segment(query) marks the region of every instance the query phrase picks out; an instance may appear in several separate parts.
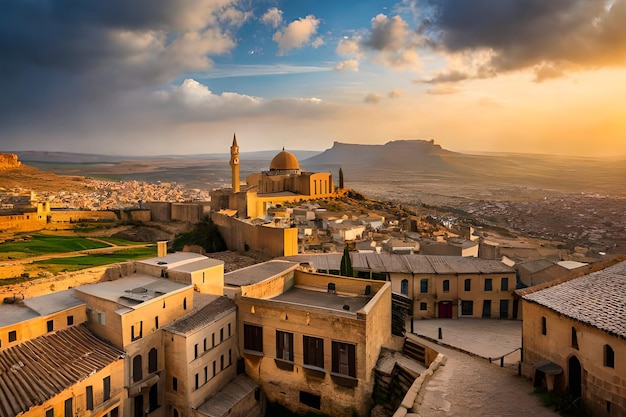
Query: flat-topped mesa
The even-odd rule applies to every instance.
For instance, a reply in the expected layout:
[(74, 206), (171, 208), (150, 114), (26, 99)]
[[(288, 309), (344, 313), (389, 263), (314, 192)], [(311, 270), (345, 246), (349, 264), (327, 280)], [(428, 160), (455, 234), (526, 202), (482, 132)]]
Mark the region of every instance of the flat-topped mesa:
[(0, 170), (8, 170), (20, 167), (22, 163), (18, 160), (18, 156), (15, 154), (4, 153), (0, 153)]

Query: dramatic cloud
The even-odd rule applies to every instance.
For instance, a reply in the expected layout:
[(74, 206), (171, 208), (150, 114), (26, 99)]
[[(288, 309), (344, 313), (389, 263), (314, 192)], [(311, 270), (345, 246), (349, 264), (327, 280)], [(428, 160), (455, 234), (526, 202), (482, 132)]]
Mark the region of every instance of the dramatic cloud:
[(320, 22), (314, 15), (309, 15), (304, 18), (301, 18), (292, 22), (285, 28), (276, 32), (272, 39), (278, 43), (279, 51), (279, 55), (283, 55), (291, 49), (300, 48), (312, 42), (311, 39), (317, 32)]
[(462, 0), (419, 1), (427, 15), (420, 29), (440, 51), (450, 55), (488, 52), (491, 56), (482, 66), (462, 71), (466, 78), (482, 78), (495, 76), (499, 73), (527, 69), (535, 72), (537, 81), (558, 77), (572, 70), (591, 69), (603, 66), (626, 66), (626, 0), (500, 0), (496, 2), (489, 0), (477, 0), (470, 2)]
[(338, 63), (334, 68), (337, 71), (358, 71), (359, 67), (359, 63), (357, 60), (353, 59), (349, 59)]
[(359, 58), (366, 56), (373, 62), (384, 65), (395, 70), (421, 70), (421, 62), (418, 49), (424, 45), (425, 38), (416, 31), (411, 29), (408, 23), (399, 16), (389, 17), (383, 14), (379, 14), (372, 19), (370, 31), (364, 36), (357, 36), (342, 39), (337, 45), (336, 54), (344, 56), (351, 56)]
[[(230, 25), (235, 23), (231, 0), (193, 0), (182, 2), (165, 2), (112, 0), (104, 2), (13, 2), (0, 8), (0, 92), (0, 124), (20, 123), (21, 118), (43, 120), (57, 118), (59, 113), (82, 112), (87, 102), (91, 106), (105, 105), (109, 98), (141, 89), (157, 87), (169, 82), (183, 72), (205, 70), (212, 66), (210, 56), (228, 53), (235, 45), (229, 32)], [(219, 17), (226, 11), (227, 22), (220, 22)]]
[(274, 7), (267, 10), (263, 15), (260, 20), (261, 22), (270, 26), (276, 28), (282, 24), (283, 18), (283, 12), (277, 8)]

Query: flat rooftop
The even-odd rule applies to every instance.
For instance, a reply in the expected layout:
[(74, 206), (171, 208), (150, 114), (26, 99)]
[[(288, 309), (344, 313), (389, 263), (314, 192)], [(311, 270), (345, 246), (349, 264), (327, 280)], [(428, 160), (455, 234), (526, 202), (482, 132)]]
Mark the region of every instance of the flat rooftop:
[(130, 276), (111, 281), (85, 285), (75, 288), (75, 291), (111, 301), (115, 302), (125, 307), (132, 308), (142, 303), (169, 293), (177, 291), (187, 287), (191, 287), (191, 284), (185, 284), (144, 274), (135, 274)]
[[(371, 296), (344, 295), (344, 294), (331, 293), (322, 289), (316, 290), (308, 288), (295, 286), (283, 293), (275, 297), (271, 298), (271, 300), (296, 304), (304, 306), (316, 307), (346, 312), (355, 313), (361, 309), (371, 300)], [(346, 306), (349, 308), (344, 308)]]
[(224, 285), (239, 287), (259, 283), (272, 278), (283, 275), (292, 270), (294, 270), (299, 266), (299, 262), (292, 262), (281, 260), (274, 260), (239, 269), (228, 273), (224, 275)]
[(160, 267), (175, 268), (179, 268), (186, 264), (208, 259), (206, 256), (191, 252), (174, 252), (166, 255), (162, 257), (158, 257), (152, 258), (146, 260), (136, 261), (137, 263), (150, 265)]
[(23, 303), (18, 301), (22, 300), (17, 296), (18, 303), (12, 304), (0, 304), (0, 327), (8, 326), (14, 324), (36, 317), (45, 316), (84, 304), (85, 302), (74, 297), (72, 288), (68, 290), (62, 291), (36, 297), (24, 299)]
[(169, 270), (192, 273), (199, 270), (211, 268), (222, 265), (224, 265), (224, 262), (220, 260), (209, 258), (203, 258), (205, 259), (193, 260), (190, 262), (175, 266), (167, 265)]

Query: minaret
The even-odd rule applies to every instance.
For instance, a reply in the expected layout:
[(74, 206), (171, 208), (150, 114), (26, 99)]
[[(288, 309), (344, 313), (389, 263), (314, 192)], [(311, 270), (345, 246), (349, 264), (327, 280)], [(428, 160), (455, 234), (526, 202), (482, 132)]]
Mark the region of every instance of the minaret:
[(240, 192), (240, 186), (239, 155), (239, 149), (236, 138), (235, 133), (233, 136), (233, 141), (230, 150), (231, 156), (230, 160), (230, 164), (232, 171), (232, 185), (233, 193), (237, 193)]

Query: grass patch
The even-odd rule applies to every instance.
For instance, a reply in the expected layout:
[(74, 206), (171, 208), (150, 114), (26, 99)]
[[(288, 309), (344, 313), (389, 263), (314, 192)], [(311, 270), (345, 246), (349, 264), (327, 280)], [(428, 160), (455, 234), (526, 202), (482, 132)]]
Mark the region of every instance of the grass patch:
[(73, 257), (63, 258), (57, 258), (33, 262), (35, 264), (54, 274), (76, 271), (84, 269), (135, 260), (146, 259), (157, 256), (157, 249), (155, 245), (148, 247), (126, 249), (110, 253), (104, 253)]
[(543, 388), (536, 388), (533, 393), (538, 397), (544, 406), (553, 409), (562, 416), (567, 417), (588, 417), (579, 399), (573, 399), (570, 395), (560, 396)]
[(62, 253), (108, 247), (107, 244), (81, 237), (56, 236), (52, 235), (36, 234), (30, 235), (19, 235), (16, 241), (3, 242), (0, 246), (0, 259), (21, 259), (53, 253)]

